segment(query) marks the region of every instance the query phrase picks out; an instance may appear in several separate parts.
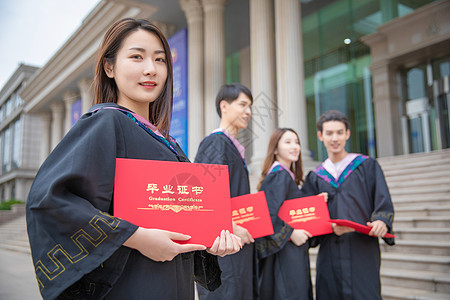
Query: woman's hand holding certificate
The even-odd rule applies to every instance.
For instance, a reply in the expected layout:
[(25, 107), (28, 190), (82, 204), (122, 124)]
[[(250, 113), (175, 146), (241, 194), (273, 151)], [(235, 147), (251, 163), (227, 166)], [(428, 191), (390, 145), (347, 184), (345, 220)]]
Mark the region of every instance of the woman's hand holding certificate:
[(220, 256), (222, 257), (226, 255), (233, 254), (239, 251), (242, 247), (242, 243), (240, 238), (233, 234), (232, 234), (227, 230), (222, 230), (221, 234), (216, 239), (213, 244), (211, 248), (206, 249), (207, 252), (211, 254)]
[(139, 227), (136, 231), (123, 245), (137, 250), (145, 256), (155, 261), (171, 261), (176, 256), (181, 253), (189, 252), (199, 250), (205, 250), (206, 246), (195, 244), (179, 244), (173, 240), (182, 241), (189, 240), (191, 237), (187, 235), (159, 229), (150, 229)]
[(217, 237), (212, 247), (207, 249), (205, 246), (197, 244), (180, 244), (174, 241), (186, 241), (192, 238), (188, 235), (159, 229), (147, 229), (140, 226), (136, 231), (123, 245), (137, 250), (145, 256), (155, 261), (170, 261), (179, 254), (194, 251), (205, 250), (209, 253), (214, 255), (223, 256), (238, 252), (242, 247), (240, 238), (232, 234), (228, 231), (223, 230), (220, 236)]

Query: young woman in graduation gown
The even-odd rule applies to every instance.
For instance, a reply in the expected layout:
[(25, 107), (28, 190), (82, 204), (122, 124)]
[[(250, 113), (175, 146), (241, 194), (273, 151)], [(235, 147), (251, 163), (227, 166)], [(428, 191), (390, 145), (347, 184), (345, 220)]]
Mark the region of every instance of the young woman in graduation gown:
[(313, 299), (310, 275), (309, 251), (311, 234), (304, 230), (294, 229), (278, 217), (278, 212), (285, 200), (308, 196), (299, 189), (299, 184), (303, 183), (302, 176), (303, 176), (300, 145), (298, 136), (294, 130), (286, 128), (281, 128), (274, 131), (270, 138), (267, 154), (263, 167), (261, 180), (257, 189), (265, 192), (268, 206), (275, 234), (255, 240), (260, 262), (260, 276), (259, 283), (261, 300), (286, 300), (295, 299), (304, 300)]
[(241, 247), (239, 239), (228, 232), (222, 232), (209, 250), (202, 245), (188, 244), (180, 245), (172, 240), (186, 241), (190, 238), (184, 234), (155, 229), (145, 229), (112, 216), (115, 163), (116, 158), (127, 158), (187, 162), (187, 158), (175, 141), (168, 135), (172, 108), (172, 65), (169, 45), (159, 29), (147, 21), (127, 18), (116, 22), (106, 33), (101, 45), (94, 81), (95, 104), (71, 129), (42, 165), (31, 188), (27, 202), (27, 227), (38, 284), (43, 299), (194, 299), (194, 279), (210, 290), (220, 286), (220, 272), (215, 255), (224, 255), (234, 253)]

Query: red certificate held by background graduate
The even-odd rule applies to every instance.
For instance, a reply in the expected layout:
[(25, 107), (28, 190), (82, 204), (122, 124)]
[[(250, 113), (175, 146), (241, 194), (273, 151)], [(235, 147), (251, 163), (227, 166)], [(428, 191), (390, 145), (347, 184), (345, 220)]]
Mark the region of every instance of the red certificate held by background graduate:
[[(354, 222), (349, 220), (341, 219), (331, 219), (330, 222), (342, 226), (346, 226), (354, 229), (358, 232), (368, 235), (372, 229), (371, 227)], [(388, 233), (387, 232), (383, 238), (395, 238), (396, 236), (392, 234)]]
[(274, 233), (273, 227), (264, 192), (262, 191), (257, 193), (244, 195), (231, 198), (232, 219), (236, 224), (246, 228), (254, 239), (257, 238), (270, 235)]
[(317, 195), (315, 196), (305, 197), (284, 201), (278, 213), (279, 217), (295, 229), (303, 229), (315, 236), (332, 233), (332, 228), (329, 222), (330, 218), (328, 208), (323, 195)]
[(114, 197), (114, 216), (121, 218), (141, 227), (162, 229), (190, 235), (191, 239), (187, 243), (201, 244), (207, 247), (211, 247), (216, 237), (220, 235), (221, 230), (228, 230), (232, 233), (232, 227), (229, 188), (228, 166), (190, 163), (116, 158), (116, 167)]

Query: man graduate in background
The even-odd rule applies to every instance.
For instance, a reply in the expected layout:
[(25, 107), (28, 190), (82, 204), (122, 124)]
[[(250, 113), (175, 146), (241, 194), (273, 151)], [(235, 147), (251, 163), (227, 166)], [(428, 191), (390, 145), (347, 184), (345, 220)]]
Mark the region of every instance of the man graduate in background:
[[(302, 188), (306, 192), (317, 194), (323, 192), (328, 192), (328, 207), (331, 219), (345, 219), (372, 227), (369, 235), (359, 233), (348, 227), (332, 224), (334, 233), (323, 236), (320, 240), (320, 246), (317, 259), (316, 296), (318, 300), (361, 299), (371, 300), (381, 299), (379, 238), (392, 231), (394, 212), (393, 206), (387, 185), (381, 168), (376, 160), (365, 155), (346, 152), (345, 147), (346, 141), (350, 138), (349, 121), (343, 114), (337, 111), (328, 111), (319, 118), (317, 125), (319, 139), (323, 142), (329, 157), (313, 172), (309, 173)], [(394, 239), (384, 239), (387, 244), (394, 245)]]
[[(251, 108), (253, 101), (252, 95), (248, 88), (238, 83), (222, 86), (216, 98), (216, 106), (217, 112), (221, 118), (220, 127), (204, 138), (200, 145), (195, 159), (195, 163), (202, 163), (227, 165), (229, 170), (230, 196), (235, 197), (250, 193), (249, 177), (244, 155), (245, 149), (237, 139), (239, 130), (247, 128), (251, 115)], [(256, 299), (257, 291), (256, 278), (254, 269), (257, 265), (254, 263), (255, 255), (254, 240), (247, 230), (233, 222), (233, 233), (240, 237), (244, 246), (238, 253), (218, 259), (222, 273), (221, 278), (222, 284), (215, 292), (210, 292), (199, 286), (198, 290), (200, 299), (221, 299), (225, 300)]]

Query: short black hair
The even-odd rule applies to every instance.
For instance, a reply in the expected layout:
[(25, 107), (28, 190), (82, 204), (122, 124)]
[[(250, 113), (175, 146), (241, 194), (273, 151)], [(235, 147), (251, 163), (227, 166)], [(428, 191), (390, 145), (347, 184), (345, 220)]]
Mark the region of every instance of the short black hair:
[(338, 121), (344, 123), (347, 131), (350, 127), (350, 124), (348, 119), (344, 114), (339, 111), (335, 110), (330, 110), (321, 115), (318, 121), (317, 122), (317, 127), (318, 131), (322, 132), (323, 130), (323, 125), (325, 122), (334, 121)]
[(220, 103), (223, 101), (230, 103), (237, 99), (240, 93), (244, 93), (250, 100), (253, 105), (253, 97), (249, 89), (243, 85), (239, 83), (230, 83), (232, 84), (227, 84), (222, 86), (219, 91), (216, 97), (216, 109), (219, 116), (219, 117), (223, 117), (221, 115)]

